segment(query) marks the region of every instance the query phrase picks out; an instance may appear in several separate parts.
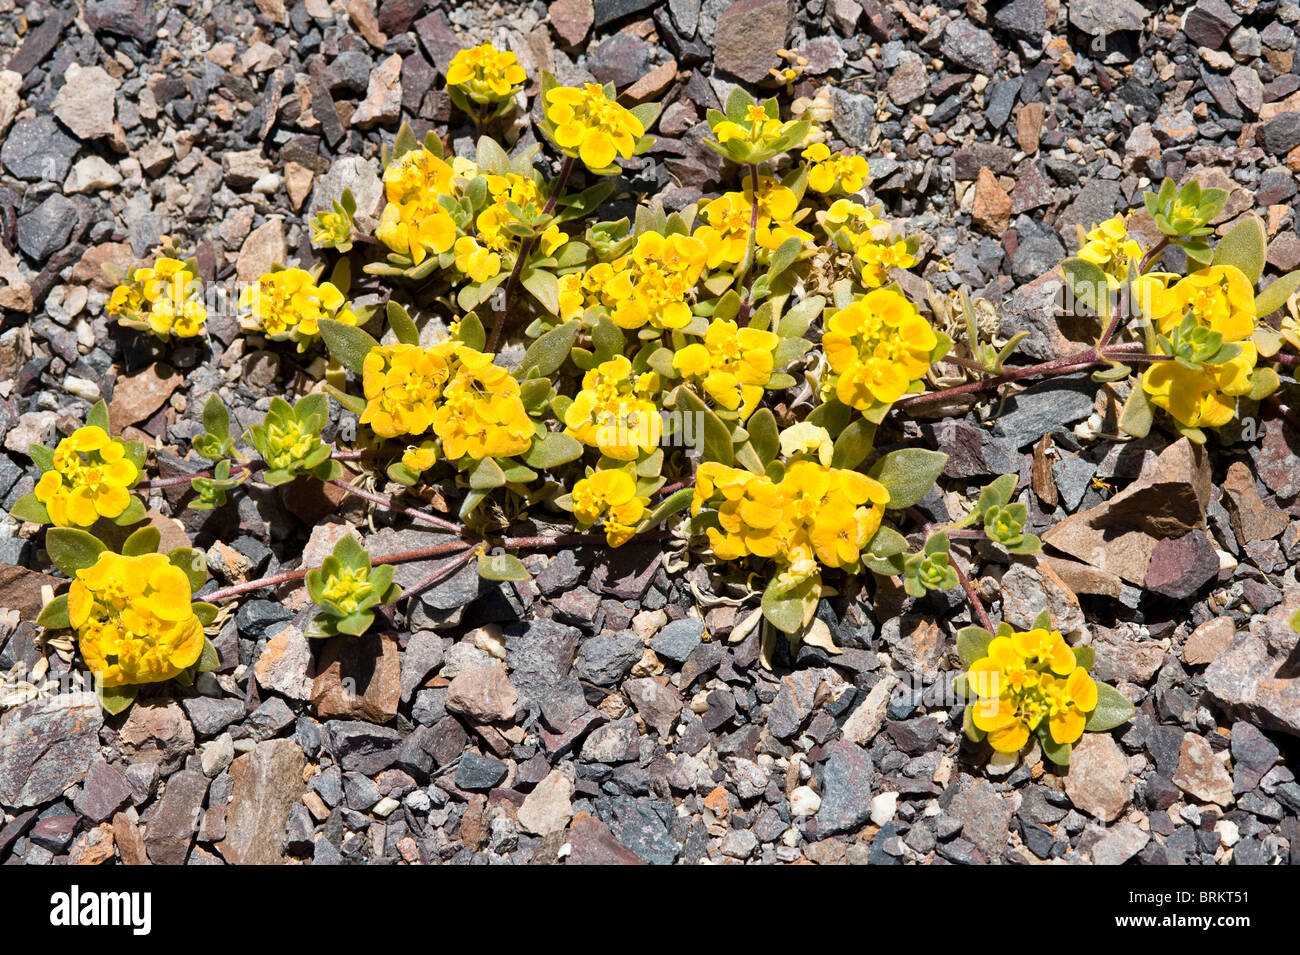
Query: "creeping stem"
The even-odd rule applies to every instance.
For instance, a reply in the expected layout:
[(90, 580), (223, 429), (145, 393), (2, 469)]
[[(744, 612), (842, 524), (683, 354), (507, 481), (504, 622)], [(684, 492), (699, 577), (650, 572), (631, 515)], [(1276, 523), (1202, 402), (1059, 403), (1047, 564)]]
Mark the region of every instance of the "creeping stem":
[[(486, 352), (494, 353), (498, 344), (511, 303), (519, 285), (524, 265), (536, 241), (535, 234), (523, 241), (504, 289), (500, 307), (496, 312), (491, 332), (486, 344)], [(542, 212), (543, 217), (552, 213), (574, 167), (575, 159), (566, 155), (551, 194)]]

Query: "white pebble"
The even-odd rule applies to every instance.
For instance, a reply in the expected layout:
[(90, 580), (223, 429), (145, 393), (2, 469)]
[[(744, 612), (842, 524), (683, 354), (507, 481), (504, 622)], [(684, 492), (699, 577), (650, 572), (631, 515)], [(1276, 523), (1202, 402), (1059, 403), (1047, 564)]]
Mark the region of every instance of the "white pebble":
[(895, 792), (886, 792), (873, 797), (871, 804), (871, 812), (870, 817), (873, 823), (879, 826), (883, 826), (892, 820), (896, 813), (899, 794)]

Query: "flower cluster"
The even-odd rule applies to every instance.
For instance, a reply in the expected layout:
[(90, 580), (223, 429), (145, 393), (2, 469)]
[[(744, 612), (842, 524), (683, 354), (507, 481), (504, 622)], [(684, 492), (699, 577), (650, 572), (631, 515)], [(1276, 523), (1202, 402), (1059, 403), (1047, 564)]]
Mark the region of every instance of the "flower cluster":
[(867, 288), (878, 288), (887, 282), (888, 271), (892, 268), (909, 268), (916, 263), (915, 252), (918, 242), (913, 238), (898, 239), (894, 235), (893, 227), (879, 218), (874, 210), (849, 199), (837, 199), (819, 218), (823, 228), (838, 246), (853, 255), (861, 284)]
[(580, 528), (586, 529), (602, 520), (607, 542), (616, 548), (627, 542), (635, 533), (646, 512), (647, 499), (638, 496), (636, 479), (628, 470), (609, 469), (594, 472), (576, 483), (571, 495), (572, 510)]
[(1045, 731), (1058, 747), (1075, 743), (1082, 735), (1089, 713), (1098, 706), (1098, 687), (1058, 631), (1038, 628), (1025, 632), (1011, 632), (994, 637), (987, 645), (986, 654), (972, 663), (966, 676), (967, 689), (977, 697), (969, 706), (968, 734), (978, 738), (985, 735), (996, 752), (1015, 753), (1023, 748), (1033, 733)]
[(600, 85), (588, 83), (581, 87), (552, 87), (543, 93), (545, 117), (553, 127), (550, 135), (556, 145), (568, 155), (578, 157), (593, 172), (608, 171), (618, 157), (626, 159), (635, 155), (639, 142), (645, 133), (645, 126), (635, 114), (614, 101)]
[(191, 582), (185, 573), (160, 554), (125, 556), (103, 551), (93, 565), (77, 571), (67, 597), (69, 622), (77, 633), (81, 654), (90, 670), (101, 675), (102, 684), (108, 688), (158, 682), (174, 678), (198, 661), (204, 647), (204, 629), (191, 604)]
[(384, 171), (383, 180), (387, 202), (374, 235), (392, 251), (408, 258), (415, 265), (420, 265), (430, 255), (438, 256), (453, 248), (457, 237), (457, 223), (439, 199), (452, 193), (454, 174), (452, 167), (425, 147), (419, 147), (408, 151), (391, 162)]
[(265, 273), (252, 285), (246, 287), (240, 294), (241, 323), (246, 330), (261, 333), (272, 341), (295, 340), (301, 351), (319, 336), (319, 321), (324, 318), (350, 325), (358, 324), (358, 317), (348, 305), (342, 292), (331, 282), (318, 282), (314, 274), (299, 268), (284, 268)]
[(1157, 275), (1152, 283), (1151, 316), (1161, 335), (1162, 348), (1174, 359), (1152, 364), (1142, 376), (1142, 386), (1153, 404), (1168, 411), (1178, 421), (1187, 427), (1221, 426), (1235, 418), (1238, 397), (1250, 393), (1258, 352), (1251, 339), (1256, 327), (1255, 296), (1250, 280), (1235, 266), (1220, 265), (1198, 270), (1162, 289)]
[(656, 232), (646, 232), (639, 236), (631, 253), (612, 264), (612, 277), (602, 293), (613, 303), (611, 318), (620, 328), (637, 329), (648, 324), (655, 329), (680, 329), (691, 323), (692, 311), (687, 298), (702, 274), (707, 256), (706, 246), (697, 239), (683, 235), (664, 236)]
[(829, 193), (839, 190), (848, 193), (858, 193), (870, 178), (867, 160), (857, 155), (847, 156), (838, 152), (832, 152), (825, 143), (815, 143), (802, 151), (802, 157), (808, 164), (808, 186), (819, 193)]
[(628, 358), (620, 355), (600, 364), (585, 374), (581, 390), (563, 415), (566, 432), (587, 446), (598, 448), (603, 455), (617, 461), (632, 461), (655, 450), (659, 446), (663, 424), (656, 398), (660, 390), (658, 375), (653, 372), (635, 373)]
[(829, 467), (816, 460), (800, 459), (791, 463), (780, 480), (712, 462), (699, 466), (691, 509), (696, 516), (707, 503), (716, 509), (718, 527), (707, 527), (710, 545), (719, 559), (734, 560), (747, 556), (771, 558), (788, 567), (794, 576), (806, 578), (817, 574), (817, 565), (838, 568), (853, 567), (880, 527), (889, 493), (880, 483), (859, 472)]
[(831, 316), (823, 340), (823, 346), (831, 373), (823, 384), (824, 391), (835, 396), (841, 403), (864, 412), (881, 412), (909, 391), (930, 367), (939, 340), (932, 328), (904, 296), (893, 289), (883, 288), (868, 292)]
[(57, 526), (89, 527), (101, 518), (113, 519), (125, 514), (133, 499), (128, 490), (140, 480), (140, 468), (131, 458), (123, 441), (110, 437), (103, 427), (86, 425), (59, 442), (52, 455), (51, 466), (41, 477), (35, 488), (35, 499), (46, 507), (50, 521)]
[(743, 422), (755, 408), (774, 370), (773, 353), (780, 340), (773, 332), (752, 328), (740, 328), (735, 322), (719, 319), (710, 323), (703, 342), (690, 344), (676, 353), (673, 359), (674, 368), (686, 377), (699, 380), (706, 393), (721, 407), (730, 411), (738, 411)]
[(120, 325), (150, 332), (161, 339), (195, 337), (205, 333), (207, 311), (200, 294), (194, 261), (183, 261), (161, 255), (152, 266), (132, 270), (127, 280), (113, 290), (105, 309)]
[(489, 43), (458, 51), (453, 57), (447, 69), (446, 79), (449, 89), (453, 88), (477, 104), (495, 103), (513, 96), (528, 78), (514, 53), (498, 50)]
[(1137, 268), (1142, 258), (1144, 250), (1139, 242), (1129, 234), (1125, 216), (1116, 216), (1099, 224), (1085, 234), (1080, 225), (1080, 246), (1078, 257), (1096, 265), (1104, 272), (1111, 289), (1117, 289), (1128, 281), (1130, 267)]
[[(536, 430), (522, 402), (518, 383), (506, 370), (492, 363), (492, 357), (451, 340), (429, 348), (403, 344), (376, 347), (365, 358), (362, 379), (366, 405), (360, 419), (382, 437), (420, 436), (432, 429), (447, 459), (503, 457), (524, 453), (531, 445)], [(423, 446), (409, 453), (411, 471), (422, 471), (433, 465), (433, 447)]]
[(799, 208), (799, 196), (791, 189), (772, 177), (760, 177), (756, 213), (754, 207), (754, 187), (749, 181), (742, 190), (723, 193), (720, 197), (705, 203), (701, 211), (706, 224), (696, 229), (692, 236), (704, 244), (708, 267), (714, 269), (724, 265), (736, 265), (745, 261), (752, 223), (755, 244), (758, 248), (769, 252), (779, 248), (787, 239), (796, 238), (804, 243), (813, 237), (796, 225), (807, 212)]

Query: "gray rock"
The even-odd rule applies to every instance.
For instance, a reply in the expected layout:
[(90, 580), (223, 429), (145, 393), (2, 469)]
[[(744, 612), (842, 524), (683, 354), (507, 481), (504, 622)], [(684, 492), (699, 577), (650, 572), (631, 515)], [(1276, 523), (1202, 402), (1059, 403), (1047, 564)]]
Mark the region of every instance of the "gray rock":
[(963, 17), (950, 22), (943, 35), (939, 48), (945, 58), (961, 67), (987, 76), (992, 74), (997, 66), (1000, 50), (997, 43), (990, 34)]
[(1007, 400), (1003, 406), (1003, 413), (997, 422), (995, 433), (1013, 441), (1017, 447), (1024, 448), (1039, 440), (1045, 434), (1083, 419), (1091, 413), (1095, 397), (1095, 385), (1088, 376), (1074, 375), (1043, 382)]
[(85, 9), (85, 20), (95, 34), (108, 33), (133, 39), (142, 44), (149, 43), (155, 36), (153, 7), (150, 0), (88, 0)]
[(948, 814), (962, 823), (962, 836), (977, 847), (989, 862), (999, 862), (1005, 850), (1009, 825), (1012, 813), (1009, 803), (998, 793), (990, 782), (982, 779), (961, 787), (947, 807)]
[(396, 759), (402, 740), (398, 730), (362, 721), (342, 721), (336, 720), (325, 723), (329, 749), (333, 757), (343, 770), (374, 774), (390, 766)]
[(95, 824), (108, 819), (131, 798), (131, 790), (119, 772), (100, 759), (91, 764), (82, 787), (73, 804), (79, 814)]
[(1283, 156), (1300, 143), (1300, 110), (1280, 114), (1265, 124), (1260, 134), (1260, 142), (1264, 149), (1274, 155)]
[(455, 774), (455, 782), (458, 788), (469, 791), (486, 791), (502, 783), (508, 774), (508, 766), (502, 761), (490, 756), (486, 756), (470, 751), (462, 755)]
[(43, 181), (62, 183), (66, 178), (80, 145), (75, 138), (67, 134), (50, 114), (42, 114), (14, 122), (0, 150), (0, 165), (14, 177), (30, 182)]
[(823, 836), (854, 831), (870, 817), (872, 763), (869, 753), (863, 748), (844, 739), (830, 746), (830, 756), (822, 771), (821, 805), (816, 816), (818, 831)]
[(301, 800), (305, 787), (302, 775), (305, 764), (303, 752), (291, 739), (276, 739), (260, 743), (250, 752), (238, 757), (231, 766), (230, 775), (234, 781), (233, 794), (227, 810), (227, 836), (216, 848), (229, 864), (271, 865), (284, 863), (282, 849), (291, 807)]
[(599, 797), (595, 802), (596, 813), (608, 826), (618, 840), (644, 862), (657, 865), (671, 865), (682, 852), (682, 847), (670, 832), (670, 825), (676, 818), (672, 803), (638, 799), (628, 796)]
[(102, 712), (97, 700), (88, 693), (77, 697), (54, 698), (25, 704), (10, 711), (0, 733), (0, 805), (12, 809), (34, 806), (50, 801), (84, 778), (99, 747), (98, 733), (103, 721)]
[(208, 792), (209, 780), (200, 772), (182, 769), (167, 779), (162, 798), (149, 819), (145, 843), (150, 861), (157, 865), (179, 865), (185, 862), (197, 828), (203, 801)]
[(994, 13), (993, 20), (997, 27), (1029, 40), (1040, 40), (1046, 29), (1046, 6), (1044, 0), (1013, 0)]
[(421, 685), (429, 675), (442, 664), (444, 655), (443, 640), (435, 631), (417, 631), (411, 638), (401, 655), (401, 697), (404, 702), (409, 701), (415, 689)]
[(577, 661), (577, 672), (580, 678), (600, 686), (612, 686), (625, 676), (641, 656), (643, 647), (641, 640), (630, 629), (611, 634), (601, 634), (583, 641)]
[(697, 618), (685, 618), (668, 623), (652, 641), (651, 646), (654, 652), (660, 657), (681, 664), (685, 662), (692, 652), (701, 642), (704, 629), (704, 623)]
[(1229, 34), (1241, 21), (1241, 17), (1236, 14), (1225, 0), (1200, 0), (1186, 14), (1182, 30), (1193, 44), (1217, 50), (1221, 49)]
[(1127, 820), (1123, 820), (1110, 827), (1102, 837), (1092, 846), (1091, 853), (1093, 862), (1098, 865), (1110, 866), (1123, 864), (1141, 851), (1151, 839), (1150, 833)]
[(1134, 32), (1142, 30), (1148, 12), (1136, 0), (1073, 0), (1069, 6), (1069, 22), (1083, 32), (1092, 36), (1106, 36), (1119, 32)]

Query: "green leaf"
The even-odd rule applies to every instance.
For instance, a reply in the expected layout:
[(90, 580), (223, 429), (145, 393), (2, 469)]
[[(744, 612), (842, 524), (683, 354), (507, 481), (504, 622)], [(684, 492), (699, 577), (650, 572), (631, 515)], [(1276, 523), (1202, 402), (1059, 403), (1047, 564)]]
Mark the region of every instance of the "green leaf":
[(508, 554), (482, 555), (478, 563), (478, 574), (485, 579), (503, 581), (522, 581), (529, 580), (531, 576), (521, 561), (515, 556)]
[(905, 537), (895, 529), (883, 524), (873, 537), (867, 548), (862, 551), (862, 561), (868, 569), (885, 576), (895, 576), (902, 573), (904, 568), (904, 556), (907, 549), (907, 542)]
[(784, 586), (781, 577), (777, 576), (770, 581), (763, 594), (761, 606), (764, 617), (776, 628), (787, 634), (797, 634), (813, 616), (821, 593), (818, 579), (814, 576), (803, 579), (791, 587)]
[(1006, 474), (1000, 476), (982, 489), (974, 512), (977, 516), (981, 516), (991, 507), (999, 507), (1007, 504), (1015, 490), (1019, 477), (1015, 474)]
[(486, 333), (481, 321), (475, 312), (470, 312), (461, 319), (458, 326), (459, 340), (468, 347), (477, 351), (482, 351), (486, 343)]
[(730, 430), (714, 412), (708, 408), (698, 396), (686, 386), (682, 385), (675, 389), (670, 396), (670, 403), (675, 408), (681, 405), (683, 412), (693, 413), (703, 425), (704, 449), (704, 460), (718, 462), (731, 467), (735, 460), (734, 442)]
[(379, 343), (370, 335), (361, 328), (332, 320), (321, 318), (319, 325), (321, 336), (334, 359), (345, 368), (359, 375), (362, 371), (365, 358), (372, 349), (379, 347)]
[(133, 496), (123, 512), (111, 521), (117, 526), (128, 526), (146, 518), (146, 509), (142, 501), (138, 498)]
[(573, 345), (581, 324), (578, 320), (572, 320), (549, 331), (536, 340), (526, 351), (517, 372), (519, 376), (536, 374), (542, 377), (548, 377), (558, 370), (566, 360)]
[(522, 460), (530, 467), (540, 469), (548, 469), (576, 460), (582, 456), (584, 448), (582, 444), (570, 435), (558, 432), (552, 432), (534, 441), (532, 447), (522, 456)]
[(1039, 740), (1044, 755), (1053, 763), (1060, 766), (1069, 766), (1072, 747), (1071, 743), (1058, 743), (1051, 737), (1050, 730), (1045, 728), (1039, 732)]
[(406, 308), (397, 302), (389, 300), (386, 307), (386, 312), (389, 325), (400, 343), (410, 345), (419, 345), (419, 331)]
[(42, 524), (51, 523), (46, 506), (37, 499), (34, 493), (30, 493), (18, 499), (9, 510), (9, 516), (18, 521), (24, 521)]
[(219, 609), (216, 605), (203, 601), (196, 601), (191, 604), (192, 611), (204, 627), (210, 626), (215, 620), (218, 614)]
[(92, 566), (106, 547), (100, 540), (87, 532), (76, 528), (58, 527), (49, 530), (46, 535), (46, 549), (51, 562), (68, 577), (74, 577), (78, 570)]
[(470, 473), (470, 486), (472, 490), (484, 491), (503, 486), (506, 482), (504, 473), (495, 459), (488, 457), (480, 460)]
[(168, 561), (183, 572), (189, 580), (192, 592), (196, 592), (203, 586), (207, 579), (207, 571), (206, 562), (203, 552), (193, 547), (178, 547), (169, 551), (167, 555)]
[(1148, 435), (1154, 422), (1155, 407), (1139, 381), (1134, 385), (1121, 413), (1119, 427), (1123, 432), (1137, 438), (1143, 438)]
[(749, 433), (749, 441), (764, 466), (776, 458), (779, 452), (779, 433), (773, 412), (769, 408), (763, 407), (754, 412), (746, 423), (746, 429)]
[(559, 289), (557, 277), (550, 271), (543, 269), (531, 269), (524, 272), (521, 278), (521, 283), (546, 310), (553, 315), (559, 315)]
[(1107, 731), (1123, 724), (1131, 719), (1135, 712), (1133, 704), (1116, 689), (1108, 684), (1097, 683), (1098, 701), (1096, 708), (1089, 714), (1085, 726), (1086, 731)]
[(121, 552), (124, 556), (135, 556), (156, 553), (161, 539), (161, 533), (159, 529), (150, 525), (138, 529), (128, 536), (122, 545)]
[(220, 665), (220, 657), (213, 643), (205, 635), (203, 647), (199, 658), (194, 665), (196, 672), (208, 672), (217, 669)]
[(346, 533), (337, 541), (332, 553), (344, 569), (355, 571), (363, 571), (368, 569), (371, 563), (369, 554), (352, 533)]
[(1095, 660), (1095, 649), (1091, 646), (1077, 646), (1071, 648), (1075, 658), (1075, 665), (1081, 667), (1086, 670), (1090, 670), (1094, 664)]
[(229, 413), (221, 398), (214, 392), (209, 395), (205, 403), (203, 411), (203, 422), (206, 432), (224, 441), (229, 437)]
[(1300, 269), (1283, 275), (1274, 281), (1256, 297), (1255, 303), (1257, 316), (1261, 319), (1284, 306), (1291, 295), (1300, 285)]
[(67, 603), (67, 594), (63, 594), (54, 598), (43, 607), (36, 621), (37, 626), (48, 629), (67, 629), (71, 627)]
[(1258, 282), (1264, 268), (1267, 244), (1264, 222), (1256, 216), (1250, 214), (1229, 231), (1218, 244), (1213, 255), (1212, 265), (1235, 266), (1247, 277), (1253, 288)]
[(778, 276), (793, 264), (802, 249), (802, 241), (797, 237), (791, 237), (783, 242), (772, 254), (768, 270), (768, 275), (774, 278)]
[(98, 427), (110, 434), (110, 420), (107, 405), (105, 401), (101, 398), (92, 408), (88, 415), (86, 422), (87, 426), (93, 426)]
[(656, 526), (671, 516), (687, 508), (690, 504), (694, 495), (694, 487), (687, 487), (679, 490), (670, 495), (660, 502), (646, 517), (641, 524), (641, 528), (646, 529)]
[(959, 658), (964, 666), (968, 668), (975, 662), (986, 655), (988, 646), (995, 636), (984, 628), (976, 626), (967, 626), (958, 631), (956, 637), (956, 646)]
[(1275, 392), (1280, 386), (1280, 379), (1276, 370), (1270, 367), (1262, 366), (1254, 369), (1250, 379), (1252, 387), (1247, 396), (1250, 400), (1259, 401)]
[(1109, 292), (1109, 285), (1106, 275), (1099, 266), (1086, 260), (1078, 258), (1069, 258), (1062, 262), (1061, 266), (1066, 285), (1070, 288), (1075, 298), (1095, 314), (1103, 314), (1108, 310)]
[(869, 470), (869, 475), (886, 487), (890, 494), (889, 509), (898, 510), (913, 506), (924, 497), (946, 465), (949, 456), (941, 452), (911, 448), (905, 448), (885, 455)]
[(856, 469), (872, 450), (877, 426), (864, 418), (858, 418), (850, 423), (835, 440), (831, 467), (851, 470)]
[(104, 687), (101, 691), (101, 704), (104, 710), (111, 715), (115, 715), (124, 711), (134, 702), (139, 691), (139, 687), (134, 685), (113, 687)]
[(42, 444), (34, 443), (29, 446), (28, 455), (42, 472), (54, 470), (53, 450)]

